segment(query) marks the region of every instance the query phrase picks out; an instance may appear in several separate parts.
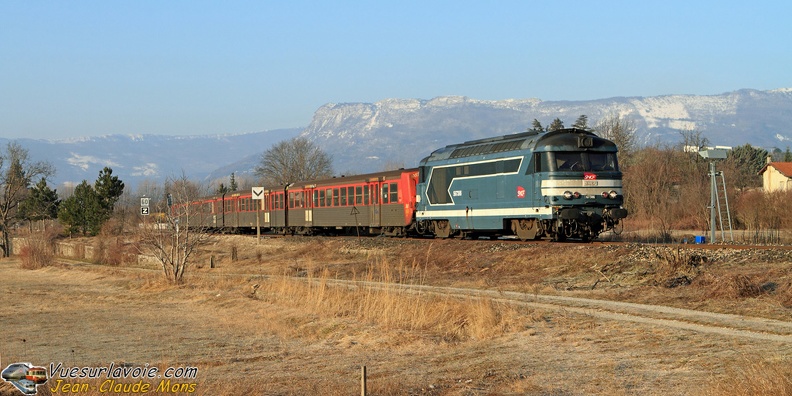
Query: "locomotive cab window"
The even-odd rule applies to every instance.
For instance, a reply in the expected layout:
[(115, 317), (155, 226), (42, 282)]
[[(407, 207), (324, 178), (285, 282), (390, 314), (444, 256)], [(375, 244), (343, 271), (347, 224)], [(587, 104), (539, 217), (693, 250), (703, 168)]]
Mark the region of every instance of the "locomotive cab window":
[(584, 171), (583, 153), (579, 152), (555, 152), (555, 164), (558, 171)]
[(590, 166), (590, 169), (594, 171), (617, 171), (618, 167), (616, 155), (615, 153), (590, 152), (586, 154), (588, 154)]
[(608, 152), (551, 152), (549, 153), (541, 153), (541, 161), (536, 165), (543, 167), (548, 164), (547, 170), (552, 171), (570, 171), (574, 172), (587, 171), (617, 171), (618, 167), (616, 153)]

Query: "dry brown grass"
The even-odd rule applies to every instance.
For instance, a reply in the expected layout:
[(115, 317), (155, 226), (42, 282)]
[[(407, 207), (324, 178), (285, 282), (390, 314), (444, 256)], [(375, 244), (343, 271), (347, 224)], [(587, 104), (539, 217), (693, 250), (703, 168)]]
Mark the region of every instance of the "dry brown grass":
[(326, 319), (330, 318), (351, 319), (371, 324), (386, 330), (399, 330), (418, 333), (434, 339), (449, 342), (457, 342), (473, 339), (484, 339), (500, 335), (520, 328), (517, 319), (520, 315), (515, 308), (486, 299), (470, 298), (466, 299), (413, 292), (401, 287), (393, 281), (420, 278), (417, 267), (398, 266), (395, 272), (385, 260), (377, 260), (360, 279), (372, 283), (368, 286), (352, 287), (333, 284), (329, 271), (325, 268), (317, 276), (312, 268), (306, 269), (307, 277), (302, 279), (292, 277), (288, 274), (263, 283), (255, 293), (256, 297), (271, 304), (290, 306), (301, 315), (310, 314)]
[[(611, 247), (555, 244), (526, 245), (484, 241), (418, 241), (372, 238), (359, 241), (339, 238), (287, 238), (256, 243), (249, 238), (228, 235), (216, 245), (208, 246), (197, 262), (208, 263), (208, 254), (218, 257), (219, 268), (195, 267), (186, 284), (176, 286), (163, 282), (161, 272), (118, 266), (80, 266), (81, 270), (63, 267), (44, 269), (27, 288), (51, 278), (62, 287), (41, 284), (37, 290), (74, 290), (70, 297), (48, 299), (65, 301), (63, 316), (73, 314), (73, 301), (90, 300), (77, 324), (62, 320), (51, 327), (52, 339), (73, 337), (73, 328), (94, 321), (101, 324), (85, 333), (116, 346), (141, 359), (171, 359), (202, 367), (200, 394), (346, 395), (356, 393), (359, 364), (368, 364), (370, 395), (599, 394), (675, 394), (720, 396), (732, 393), (730, 387), (718, 384), (733, 379), (758, 378), (741, 394), (761, 394), (756, 389), (785, 392), (779, 385), (789, 381), (788, 356), (741, 361), (740, 355), (777, 353), (777, 346), (603, 320), (593, 315), (510, 307), (490, 299), (462, 298), (409, 292), (399, 284), (463, 286), (601, 298), (671, 305), (694, 306), (707, 310), (755, 314), (753, 307), (776, 306), (776, 318), (790, 313), (774, 300), (789, 296), (789, 267), (751, 254), (734, 265), (723, 262), (694, 266), (682, 252), (645, 256), (635, 255), (636, 246)], [(683, 287), (665, 288), (659, 280), (700, 270), (694, 282)], [(336, 278), (375, 282), (377, 286), (344, 286), (334, 282)], [(761, 286), (775, 281), (776, 289), (750, 298), (752, 286)], [(44, 318), (36, 306), (24, 310), (35, 317), (14, 327), (20, 329), (26, 323)], [(20, 347), (10, 341), (0, 345), (4, 358)], [(107, 313), (122, 308), (126, 314), (108, 321)], [(46, 323), (55, 323), (59, 316), (47, 309)], [(81, 283), (75, 281), (76, 274), (92, 274)], [(100, 351), (99, 359), (112, 354), (108, 349)], [(44, 357), (58, 356), (57, 346)], [(232, 247), (236, 247), (236, 260), (232, 260)]]
[(792, 395), (792, 366), (788, 356), (773, 359), (761, 358), (747, 358), (734, 362), (734, 366), (727, 368), (727, 374), (722, 378), (715, 378), (710, 381), (709, 387), (701, 393), (705, 396), (785, 396)]

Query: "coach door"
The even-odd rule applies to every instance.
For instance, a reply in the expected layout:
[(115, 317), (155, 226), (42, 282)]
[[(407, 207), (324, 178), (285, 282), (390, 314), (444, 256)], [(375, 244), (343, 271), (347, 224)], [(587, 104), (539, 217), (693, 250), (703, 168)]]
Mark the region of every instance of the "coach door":
[(370, 227), (381, 227), (381, 216), (380, 191), (379, 182), (375, 181), (376, 182), (370, 182), (368, 186), (369, 191), (370, 207)]
[(309, 227), (313, 226), (313, 201), (312, 196), (313, 198), (315, 192), (318, 192), (313, 188), (316, 186), (309, 186), (309, 189), (306, 189), (303, 194), (303, 202), (305, 213), (305, 226)]
[(262, 222), (261, 226), (268, 228), (270, 227), (271, 196), (267, 190), (263, 196), (261, 200), (256, 201), (256, 210), (260, 211), (261, 215)]

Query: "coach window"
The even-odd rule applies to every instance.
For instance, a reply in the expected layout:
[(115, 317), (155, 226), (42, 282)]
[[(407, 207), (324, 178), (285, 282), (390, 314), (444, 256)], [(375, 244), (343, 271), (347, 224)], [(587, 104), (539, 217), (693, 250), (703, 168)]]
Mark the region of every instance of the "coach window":
[(389, 203), (388, 199), (389, 195), (389, 186), (387, 183), (383, 183), (382, 188), (382, 200), (383, 204), (388, 203)]
[(347, 188), (345, 187), (341, 187), (340, 190), (340, 206), (346, 206), (347, 202)]
[(391, 183), (390, 186), (390, 195), (389, 200), (392, 204), (398, 202), (398, 184), (396, 183)]
[(332, 195), (333, 201), (333, 206), (339, 206), (339, 189), (334, 187)]
[(362, 197), (363, 199), (362, 188), (361, 186), (356, 186), (355, 189), (355, 204), (357, 205), (361, 205), (363, 202)]

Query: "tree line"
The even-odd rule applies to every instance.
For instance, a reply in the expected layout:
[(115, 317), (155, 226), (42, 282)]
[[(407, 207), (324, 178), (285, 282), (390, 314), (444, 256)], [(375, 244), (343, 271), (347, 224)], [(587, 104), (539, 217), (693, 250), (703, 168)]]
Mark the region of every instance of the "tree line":
[[(632, 121), (614, 115), (605, 117), (591, 126), (587, 116), (581, 115), (573, 122), (572, 127), (593, 132), (616, 143), (624, 182), (625, 207), (631, 212), (627, 223), (638, 228), (656, 230), (663, 238), (670, 237), (670, 230), (689, 229), (705, 230), (709, 228), (709, 193), (708, 162), (691, 149), (709, 146), (709, 140), (699, 131), (683, 131), (676, 144), (660, 143), (638, 145), (635, 125)], [(116, 207), (125, 190), (125, 185), (108, 166), (104, 168), (93, 183), (83, 180), (69, 197), (61, 200), (56, 190), (50, 188), (46, 180), (54, 174), (53, 166), (45, 161), (32, 161), (26, 149), (11, 141), (0, 154), (0, 231), (3, 235), (2, 250), (4, 257), (9, 255), (9, 236), (12, 225), (19, 221), (32, 222), (56, 218), (67, 235), (96, 235), (110, 218), (121, 216), (132, 219), (129, 202), (120, 212)], [(792, 220), (786, 211), (757, 210), (784, 200), (757, 193), (762, 181), (759, 172), (770, 157), (777, 161), (792, 162), (791, 149), (769, 151), (746, 144), (730, 150), (727, 159), (718, 163), (718, 169), (726, 176), (729, 201), (733, 206), (735, 227), (761, 232), (765, 230), (792, 228)], [(307, 139), (299, 137), (278, 143), (262, 154), (254, 172), (262, 185), (284, 185), (297, 180), (307, 180), (332, 176), (332, 158), (320, 148)], [(535, 118), (527, 131), (551, 131), (564, 128), (564, 122), (558, 117), (545, 127)], [(222, 182), (212, 191), (222, 194), (237, 190), (239, 186), (233, 173), (228, 184)], [(203, 190), (195, 183), (191, 189), (197, 198)], [(165, 187), (165, 193), (176, 184), (172, 179)], [(178, 183), (190, 183), (184, 176)]]

